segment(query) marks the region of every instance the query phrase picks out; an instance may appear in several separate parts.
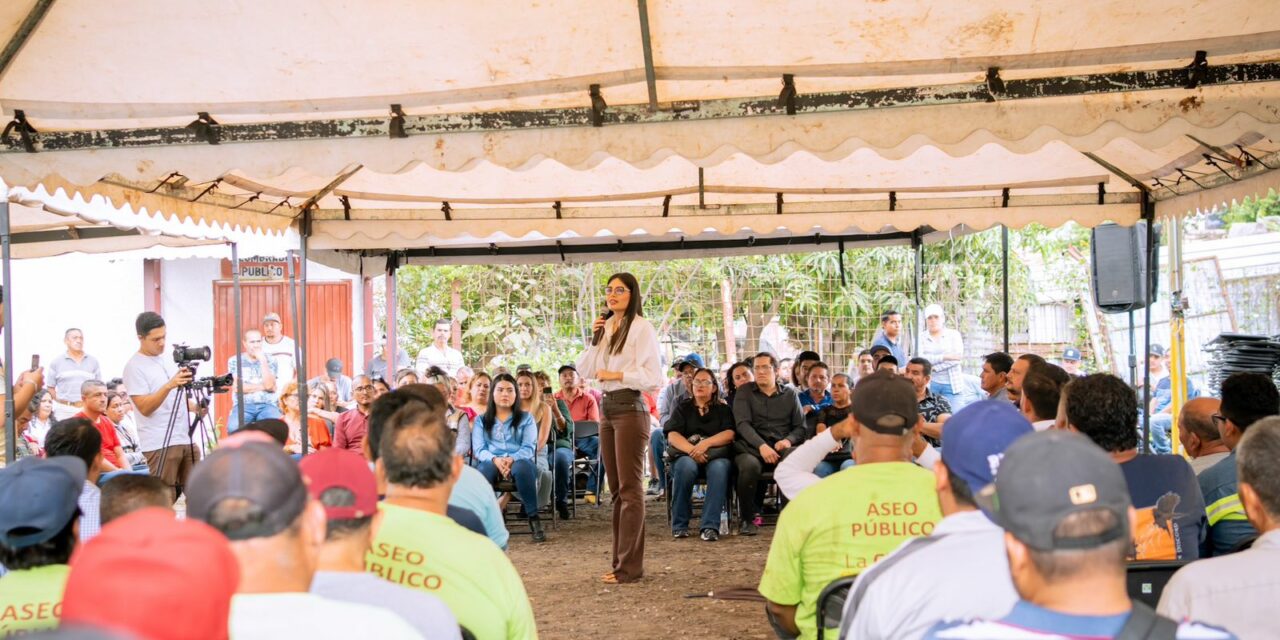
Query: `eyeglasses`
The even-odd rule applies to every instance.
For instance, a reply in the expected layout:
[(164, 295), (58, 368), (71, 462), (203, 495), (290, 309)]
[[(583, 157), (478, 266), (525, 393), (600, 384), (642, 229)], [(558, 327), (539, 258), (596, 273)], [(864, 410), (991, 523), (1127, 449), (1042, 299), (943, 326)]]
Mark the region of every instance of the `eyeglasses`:
[(607, 295), (616, 295), (621, 296), (630, 293), (630, 289), (623, 287), (616, 287), (612, 288), (606, 287), (603, 292)]
[(704, 380), (693, 380), (692, 385), (698, 387), (710, 387), (714, 385), (714, 381)]
[(1210, 416), (1213, 423), (1216, 427), (1221, 428), (1222, 426), (1227, 420), (1225, 416), (1220, 413), (1215, 413)]
[(358, 392), (362, 392), (373, 391), (374, 387), (371, 385), (361, 385), (363, 386), (358, 386), (353, 389), (353, 391)]

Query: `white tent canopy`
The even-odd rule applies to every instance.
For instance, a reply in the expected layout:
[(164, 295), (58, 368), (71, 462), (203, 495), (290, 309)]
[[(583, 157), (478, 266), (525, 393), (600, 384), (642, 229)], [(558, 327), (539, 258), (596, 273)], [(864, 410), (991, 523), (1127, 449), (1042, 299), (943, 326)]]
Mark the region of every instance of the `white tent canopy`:
[(531, 4), (482, 1), (429, 8), (408, 0), (283, 0), (267, 3), (17, 0), (0, 6), (0, 35), (17, 55), (0, 60), (0, 108), (15, 123), (0, 144), (0, 176), (11, 183), (88, 194), (198, 222), (274, 230), (297, 224), (330, 263), (381, 262), (390, 249), (409, 262), (611, 260), (620, 254), (665, 258), (693, 248), (703, 254), (794, 250), (840, 242), (913, 242), (1000, 224), (1133, 222), (1145, 215), (1171, 215), (1280, 186), (1280, 109), (1280, 13), (1252, 0), (1104, 0), (1100, 2), (979, 0), (939, 8), (928, 2), (599, 2), (552, 0)]

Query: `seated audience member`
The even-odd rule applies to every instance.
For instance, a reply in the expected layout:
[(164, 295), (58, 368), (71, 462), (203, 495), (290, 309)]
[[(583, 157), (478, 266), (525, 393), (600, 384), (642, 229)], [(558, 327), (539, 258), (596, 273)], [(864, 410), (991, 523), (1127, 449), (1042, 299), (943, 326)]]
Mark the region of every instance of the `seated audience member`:
[(386, 609), (331, 600), (309, 593), (325, 534), (326, 521), (322, 504), (310, 498), (298, 466), (287, 454), (270, 444), (250, 442), (238, 446), (218, 449), (194, 467), (187, 488), (187, 517), (210, 525), (228, 539), (239, 566), (240, 580), (231, 604), (229, 621), (231, 637), (273, 639), (285, 637), (328, 638), (362, 637), (377, 638), (420, 638), (412, 626)]
[(1019, 408), (1022, 414), (1032, 425), (1036, 431), (1048, 430), (1054, 426), (1061, 393), (1061, 386), (1047, 375), (1038, 369), (1027, 374), (1021, 383), (1020, 392)]
[[(279, 398), (282, 414), (281, 418), (290, 429), (286, 447), (287, 452), (298, 454), (302, 452), (302, 430), (300, 400), (296, 381), (290, 380), (283, 385)], [(314, 411), (309, 410), (307, 418), (307, 453), (332, 445), (329, 431), (323, 419), (317, 416)], [(309, 398), (317, 397), (308, 391)]]
[[(229, 637), (229, 613), (239, 579), (240, 568), (225, 536), (207, 525), (190, 519), (176, 519), (167, 504), (164, 509), (148, 508), (119, 518), (73, 555), (63, 600), (62, 623), (69, 628), (93, 628), (131, 638), (148, 639), (171, 638), (205, 638), (223, 640)], [(139, 476), (120, 476), (107, 484), (111, 484)], [(155, 479), (168, 492), (168, 486)]]
[(145, 457), (140, 448), (140, 443), (135, 431), (131, 430), (125, 420), (131, 407), (130, 401), (126, 393), (120, 392), (108, 392), (106, 415), (113, 427), (125, 459), (126, 468), (137, 472), (150, 473)]
[(790, 373), (789, 382), (796, 390), (798, 394), (804, 391), (807, 386), (807, 381), (808, 373), (814, 364), (821, 361), (821, 357), (815, 351), (802, 351), (796, 357), (793, 363), (789, 369)]
[(387, 381), (381, 377), (373, 377), (374, 399), (376, 399), (382, 395), (391, 391), (391, 387)]
[(899, 361), (893, 355), (886, 355), (879, 359), (876, 364), (876, 372), (885, 371), (891, 373), (898, 373), (900, 366)]
[(853, 437), (856, 466), (822, 480), (800, 492), (780, 515), (758, 591), (767, 599), (767, 616), (780, 638), (814, 638), (817, 626), (815, 612), (818, 595), (832, 581), (842, 576), (859, 574), (908, 538), (930, 535), (941, 515), (934, 489), (935, 475), (911, 463), (911, 450), (920, 419), (914, 389), (904, 378), (880, 371), (860, 382), (853, 392), (853, 416), (813, 439), (821, 445), (804, 444), (820, 455), (835, 445), (835, 438)]
[(1178, 455), (1139, 454), (1138, 415), (1137, 399), (1133, 389), (1117, 376), (1099, 373), (1072, 382), (1067, 391), (1066, 406), (1069, 428), (1087, 437), (1109, 454), (1120, 467), (1130, 492), (1130, 500), (1137, 510), (1137, 520), (1132, 530), (1134, 547), (1132, 559), (1141, 561), (1164, 560), (1193, 560), (1200, 557), (1200, 548), (1207, 535), (1203, 498), (1190, 465)]
[(874, 371), (875, 364), (871, 354), (870, 350), (863, 350), (858, 353), (856, 357), (849, 365), (849, 369), (848, 374), (850, 379), (855, 382), (860, 378), (871, 375)]
[(457, 621), (446, 605), (434, 595), (391, 583), (367, 572), (364, 566), (372, 544), (372, 522), (377, 511), (378, 497), (376, 478), (361, 456), (346, 450), (330, 449), (305, 458), (299, 464), (311, 497), (323, 504), (327, 521), (324, 545), (321, 549), (317, 570), (310, 587), (311, 593), (330, 599), (384, 607), (404, 618), (426, 638), (461, 638)]
[[(831, 392), (832, 402), (817, 413), (815, 433), (821, 433), (844, 420), (850, 415), (852, 387), (849, 377), (843, 374), (836, 374), (832, 379)], [(853, 466), (852, 449), (852, 442), (846, 439), (838, 442), (836, 448), (827, 453), (821, 462), (813, 469), (813, 473), (822, 479), (837, 471)], [(774, 475), (785, 495), (791, 496), (783, 485), (781, 468)]]
[(289, 425), (279, 418), (272, 418), (249, 423), (243, 426), (239, 431), (259, 431), (265, 433), (273, 440), (279, 443), (282, 449), (287, 445), (289, 434)]
[(29, 411), (18, 415), (15, 421), (15, 459), (27, 457), (44, 457), (43, 447), (40, 442), (31, 431), (29, 426), (32, 420), (33, 412)]
[(1072, 378), (1083, 377), (1088, 374), (1081, 369), (1082, 361), (1082, 354), (1075, 346), (1069, 346), (1064, 349), (1061, 359), (1061, 368)]
[[(600, 420), (599, 406), (595, 397), (585, 389), (582, 380), (574, 366), (566, 364), (559, 368), (558, 374), (561, 390), (554, 396), (567, 404), (572, 422), (594, 422), (598, 424)], [(599, 435), (579, 437), (575, 433), (573, 453), (582, 455), (592, 462), (597, 473), (587, 475), (586, 498), (589, 503), (595, 502), (599, 485), (601, 465), (599, 459)]]
[(994, 617), (1005, 615), (1018, 599), (1010, 578), (1003, 531), (976, 507), (974, 492), (993, 483), (1004, 451), (1016, 440), (1033, 431), (1029, 424), (1014, 408), (1000, 401), (981, 401), (969, 405), (950, 419), (943, 440), (942, 459), (934, 465), (935, 486), (942, 517), (929, 538), (907, 541), (884, 560), (860, 574), (846, 601), (839, 637), (863, 640), (914, 640), (921, 637), (934, 623), (971, 616)]
[(397, 388), (412, 384), (420, 384), (421, 382), (417, 372), (411, 368), (405, 368), (396, 372), (395, 377), (395, 387)]
[(1200, 397), (1188, 401), (1181, 409), (1178, 422), (1178, 438), (1197, 476), (1231, 454), (1230, 450), (1223, 441), (1213, 418), (1220, 410), (1220, 400), (1216, 398)]
[(86, 418), (71, 418), (56, 423), (46, 437), (46, 456), (50, 459), (61, 456), (73, 457), (82, 461), (86, 469), (85, 481), (79, 500), (81, 516), (78, 529), (81, 543), (87, 542), (99, 533), (100, 527), (100, 500), (101, 492), (97, 484), (101, 473), (102, 454), (101, 447), (101, 432)]
[(1234, 450), (1248, 428), (1259, 419), (1280, 413), (1280, 395), (1274, 383), (1268, 376), (1257, 373), (1235, 373), (1224, 380), (1221, 386), (1221, 401), (1218, 413), (1211, 418), (1217, 425), (1222, 441), (1234, 452), (1199, 474), (1198, 479), (1207, 509), (1212, 555), (1222, 555), (1233, 551), (1258, 534), (1247, 518), (1237, 491), (1237, 463)]
[(804, 385), (797, 385), (803, 415), (809, 416), (830, 405), (833, 400), (828, 386), (830, 381), (830, 368), (826, 363), (819, 361), (811, 364), (808, 368), (808, 372)]
[(1280, 587), (1280, 474), (1276, 474), (1276, 461), (1280, 459), (1280, 417), (1268, 417), (1255, 422), (1238, 444), (1236, 451), (1240, 498), (1251, 524), (1262, 534), (1249, 549), (1222, 557), (1203, 560), (1188, 565), (1179, 570), (1168, 583), (1161, 595), (1158, 612), (1176, 620), (1195, 619), (1227, 628), (1242, 638), (1275, 637), (1278, 628), (1274, 608)]
[(89, 380), (81, 384), (81, 410), (71, 417), (86, 419), (97, 428), (101, 437), (102, 454), (101, 471), (104, 476), (123, 470), (131, 470), (114, 425), (107, 416), (108, 394), (105, 383), (98, 380)]
[(737, 389), (748, 383), (754, 382), (754, 376), (752, 365), (749, 361), (742, 361), (731, 365), (726, 373), (724, 386), (726, 402), (732, 411), (734, 403)]
[(355, 404), (354, 409), (344, 412), (339, 416), (335, 426), (334, 447), (345, 450), (360, 453), (363, 447), (363, 441), (368, 428), (368, 415), (374, 399), (374, 390), (372, 380), (367, 375), (358, 375), (353, 378), (352, 396)]
[(58, 627), (64, 587), (69, 569), (67, 564), (78, 541), (79, 498), (86, 483), (86, 467), (79, 458), (63, 456), (46, 459), (24, 458), (0, 470), (0, 563), (7, 571), (0, 579), (0, 612), (11, 612), (0, 618), (0, 637)]
[(868, 351), (872, 358), (872, 372), (879, 369), (879, 361), (885, 357), (893, 356), (892, 352), (887, 346), (881, 345), (873, 345)]
[(1124, 638), (1231, 639), (1232, 634), (1194, 622), (1177, 623), (1157, 615), (1141, 602), (1131, 601), (1127, 592), (1125, 559), (1130, 545), (1130, 524), (1136, 519), (1123, 473), (1107, 455), (1081, 435), (1053, 429), (1024, 436), (1006, 450), (994, 483), (978, 493), (975, 500), (1005, 531), (1005, 547), (1012, 581), (1020, 599), (1003, 618), (937, 623), (925, 637), (930, 639), (1013, 638), (1025, 639), (1096, 638)]
[(566, 520), (571, 518), (569, 503), (574, 481), (572, 465), (574, 458), (574, 423), (568, 404), (553, 394), (549, 375), (541, 371), (534, 373), (542, 402), (551, 408), (552, 420), (552, 437), (550, 461), (554, 468), (555, 485), (554, 489), (555, 507), (560, 518)]
[(673, 414), (664, 426), (667, 439), (666, 455), (671, 460), (672, 510), (672, 532), (674, 538), (686, 538), (692, 513), (691, 499), (694, 485), (701, 470), (705, 474), (707, 490), (700, 523), (700, 538), (708, 542), (718, 540), (720, 516), (727, 498), (731, 468), (732, 446), (735, 433), (731, 411), (721, 398), (714, 372), (705, 368), (698, 368), (691, 380), (693, 396), (678, 404)]
[(753, 361), (755, 381), (738, 388), (733, 408), (737, 436), (734, 462), (738, 477), (736, 490), (740, 506), (741, 523), (740, 534), (748, 536), (757, 534), (757, 491), (761, 473), (775, 467), (789, 448), (804, 442), (805, 424), (795, 388), (777, 384), (777, 359), (770, 353), (759, 353)]
[(537, 637), (530, 602), (518, 573), (504, 554), (481, 535), (467, 531), (445, 516), (449, 495), (464, 466), (461, 458), (453, 453), (452, 437), (444, 422), (442, 407), (411, 402), (391, 416), (381, 439), (377, 472), (386, 485), (386, 498), (379, 507), (378, 526), (366, 565), (369, 571), (389, 581), (432, 593), (447, 604), (461, 625), (478, 638), (511, 640)]
[(172, 502), (172, 491), (163, 481), (154, 476), (139, 474), (128, 474), (115, 477), (103, 484), (100, 499), (100, 511), (101, 525), (104, 527), (112, 521), (136, 511), (148, 508), (158, 508), (169, 512), (171, 518), (173, 513)]
[[(462, 527), (489, 538), (502, 549), (507, 549), (509, 534), (504, 523), (501, 508), (496, 499), (493, 488), (485, 477), (473, 467), (464, 464), (462, 471), (450, 494), (446, 514)], [(394, 413), (408, 404), (417, 403), (443, 411), (444, 398), (439, 395), (438, 389), (427, 385), (408, 385), (388, 394), (374, 403), (369, 419), (369, 427), (363, 452), (366, 459), (375, 465), (379, 457), (380, 445), (387, 422)], [(380, 495), (385, 494), (385, 484), (380, 477), (378, 487)]]
[(494, 380), (487, 409), (478, 419), (473, 432), (473, 451), (481, 472), (495, 489), (501, 480), (508, 479), (514, 482), (524, 515), (528, 519), (534, 542), (545, 542), (546, 538), (537, 510), (537, 470), (534, 457), (537, 446), (538, 428), (532, 416), (523, 410), (518, 393), (515, 379), (507, 374), (499, 374)]
[(985, 356), (980, 378), (981, 389), (987, 394), (987, 399), (1010, 401), (1007, 386), (1009, 373), (1013, 365), (1013, 359), (1007, 353), (995, 352)]
[(924, 420), (921, 430), (924, 439), (932, 446), (940, 446), (943, 424), (950, 418), (952, 411), (950, 403), (942, 396), (933, 392), (930, 388), (932, 369), (932, 364), (928, 359), (917, 357), (908, 361), (905, 371), (905, 375), (915, 388), (920, 413)]
[[(1153, 389), (1146, 408), (1149, 416), (1149, 440), (1153, 451), (1157, 453), (1172, 453), (1171, 432), (1173, 423), (1172, 406), (1173, 395), (1172, 384), (1172, 372), (1167, 370), (1171, 354), (1167, 350), (1162, 357), (1163, 363), (1163, 371), (1167, 373), (1162, 376), (1152, 375)], [(1202, 392), (1184, 372), (1184, 390), (1188, 400), (1199, 398)]]
[(1028, 373), (1041, 369), (1048, 364), (1044, 358), (1036, 354), (1027, 353), (1020, 356), (1013, 362), (1008, 373), (1006, 385), (1010, 401), (1016, 406), (1020, 406), (1023, 381)]
[(678, 375), (660, 390), (657, 400), (658, 413), (656, 422), (651, 421), (649, 441), (649, 461), (652, 472), (646, 492), (647, 495), (663, 495), (666, 484), (666, 468), (663, 453), (666, 448), (666, 438), (663, 427), (669, 420), (678, 404), (692, 396), (691, 381), (696, 370), (704, 366), (701, 356), (695, 353), (691, 353), (685, 356), (677, 358), (672, 364)]

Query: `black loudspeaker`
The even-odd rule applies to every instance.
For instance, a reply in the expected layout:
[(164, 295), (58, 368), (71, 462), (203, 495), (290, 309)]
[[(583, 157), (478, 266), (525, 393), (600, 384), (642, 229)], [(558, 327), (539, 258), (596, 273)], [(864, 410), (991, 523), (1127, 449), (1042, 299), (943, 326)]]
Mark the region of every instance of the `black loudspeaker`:
[[(1146, 221), (1140, 221), (1129, 228), (1109, 222), (1095, 227), (1092, 232), (1091, 249), (1093, 287), (1096, 305), (1105, 313), (1119, 313), (1145, 308), (1157, 295), (1158, 278), (1150, 278), (1146, 268), (1147, 236)], [(1156, 224), (1154, 235), (1158, 249), (1161, 228)], [(1152, 272), (1158, 275), (1158, 256), (1152, 260)]]

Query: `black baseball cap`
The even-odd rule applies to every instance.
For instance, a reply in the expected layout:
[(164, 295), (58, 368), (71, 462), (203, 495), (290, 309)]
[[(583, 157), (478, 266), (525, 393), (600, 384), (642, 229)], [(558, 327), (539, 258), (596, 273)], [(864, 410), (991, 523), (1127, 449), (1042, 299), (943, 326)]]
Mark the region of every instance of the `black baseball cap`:
[(885, 371), (880, 371), (859, 380), (852, 395), (853, 414), (859, 425), (885, 435), (903, 435), (919, 422), (919, 408), (913, 384), (905, 378)]
[(87, 470), (84, 461), (74, 456), (54, 456), (46, 459), (31, 457), (23, 458), (0, 471), (0, 542), (10, 549), (20, 549), (48, 541), (61, 532), (78, 512), (78, 500), (84, 488)]
[(219, 449), (194, 467), (187, 486), (187, 516), (207, 523), (215, 509), (226, 499), (241, 499), (257, 507), (263, 515), (257, 520), (231, 530), (220, 529), (228, 539), (235, 541), (276, 535), (292, 524), (303, 511), (308, 501), (308, 493), (298, 465), (276, 445), (259, 442), (250, 442), (237, 446)]
[[(1028, 546), (1043, 551), (1094, 548), (1129, 535), (1128, 512), (1132, 502), (1121, 468), (1100, 448), (1084, 436), (1073, 432), (1051, 430), (1024, 435), (1006, 450), (994, 482), (981, 489), (975, 496), (976, 502), (1001, 527)], [(1115, 526), (1096, 535), (1069, 537), (1055, 536), (1055, 530), (1071, 514), (1099, 509), (1110, 511), (1115, 515)]]
[(572, 370), (570, 371), (578, 372), (575, 366), (571, 364), (565, 364), (560, 366), (557, 372), (558, 375), (561, 374), (567, 370)]

